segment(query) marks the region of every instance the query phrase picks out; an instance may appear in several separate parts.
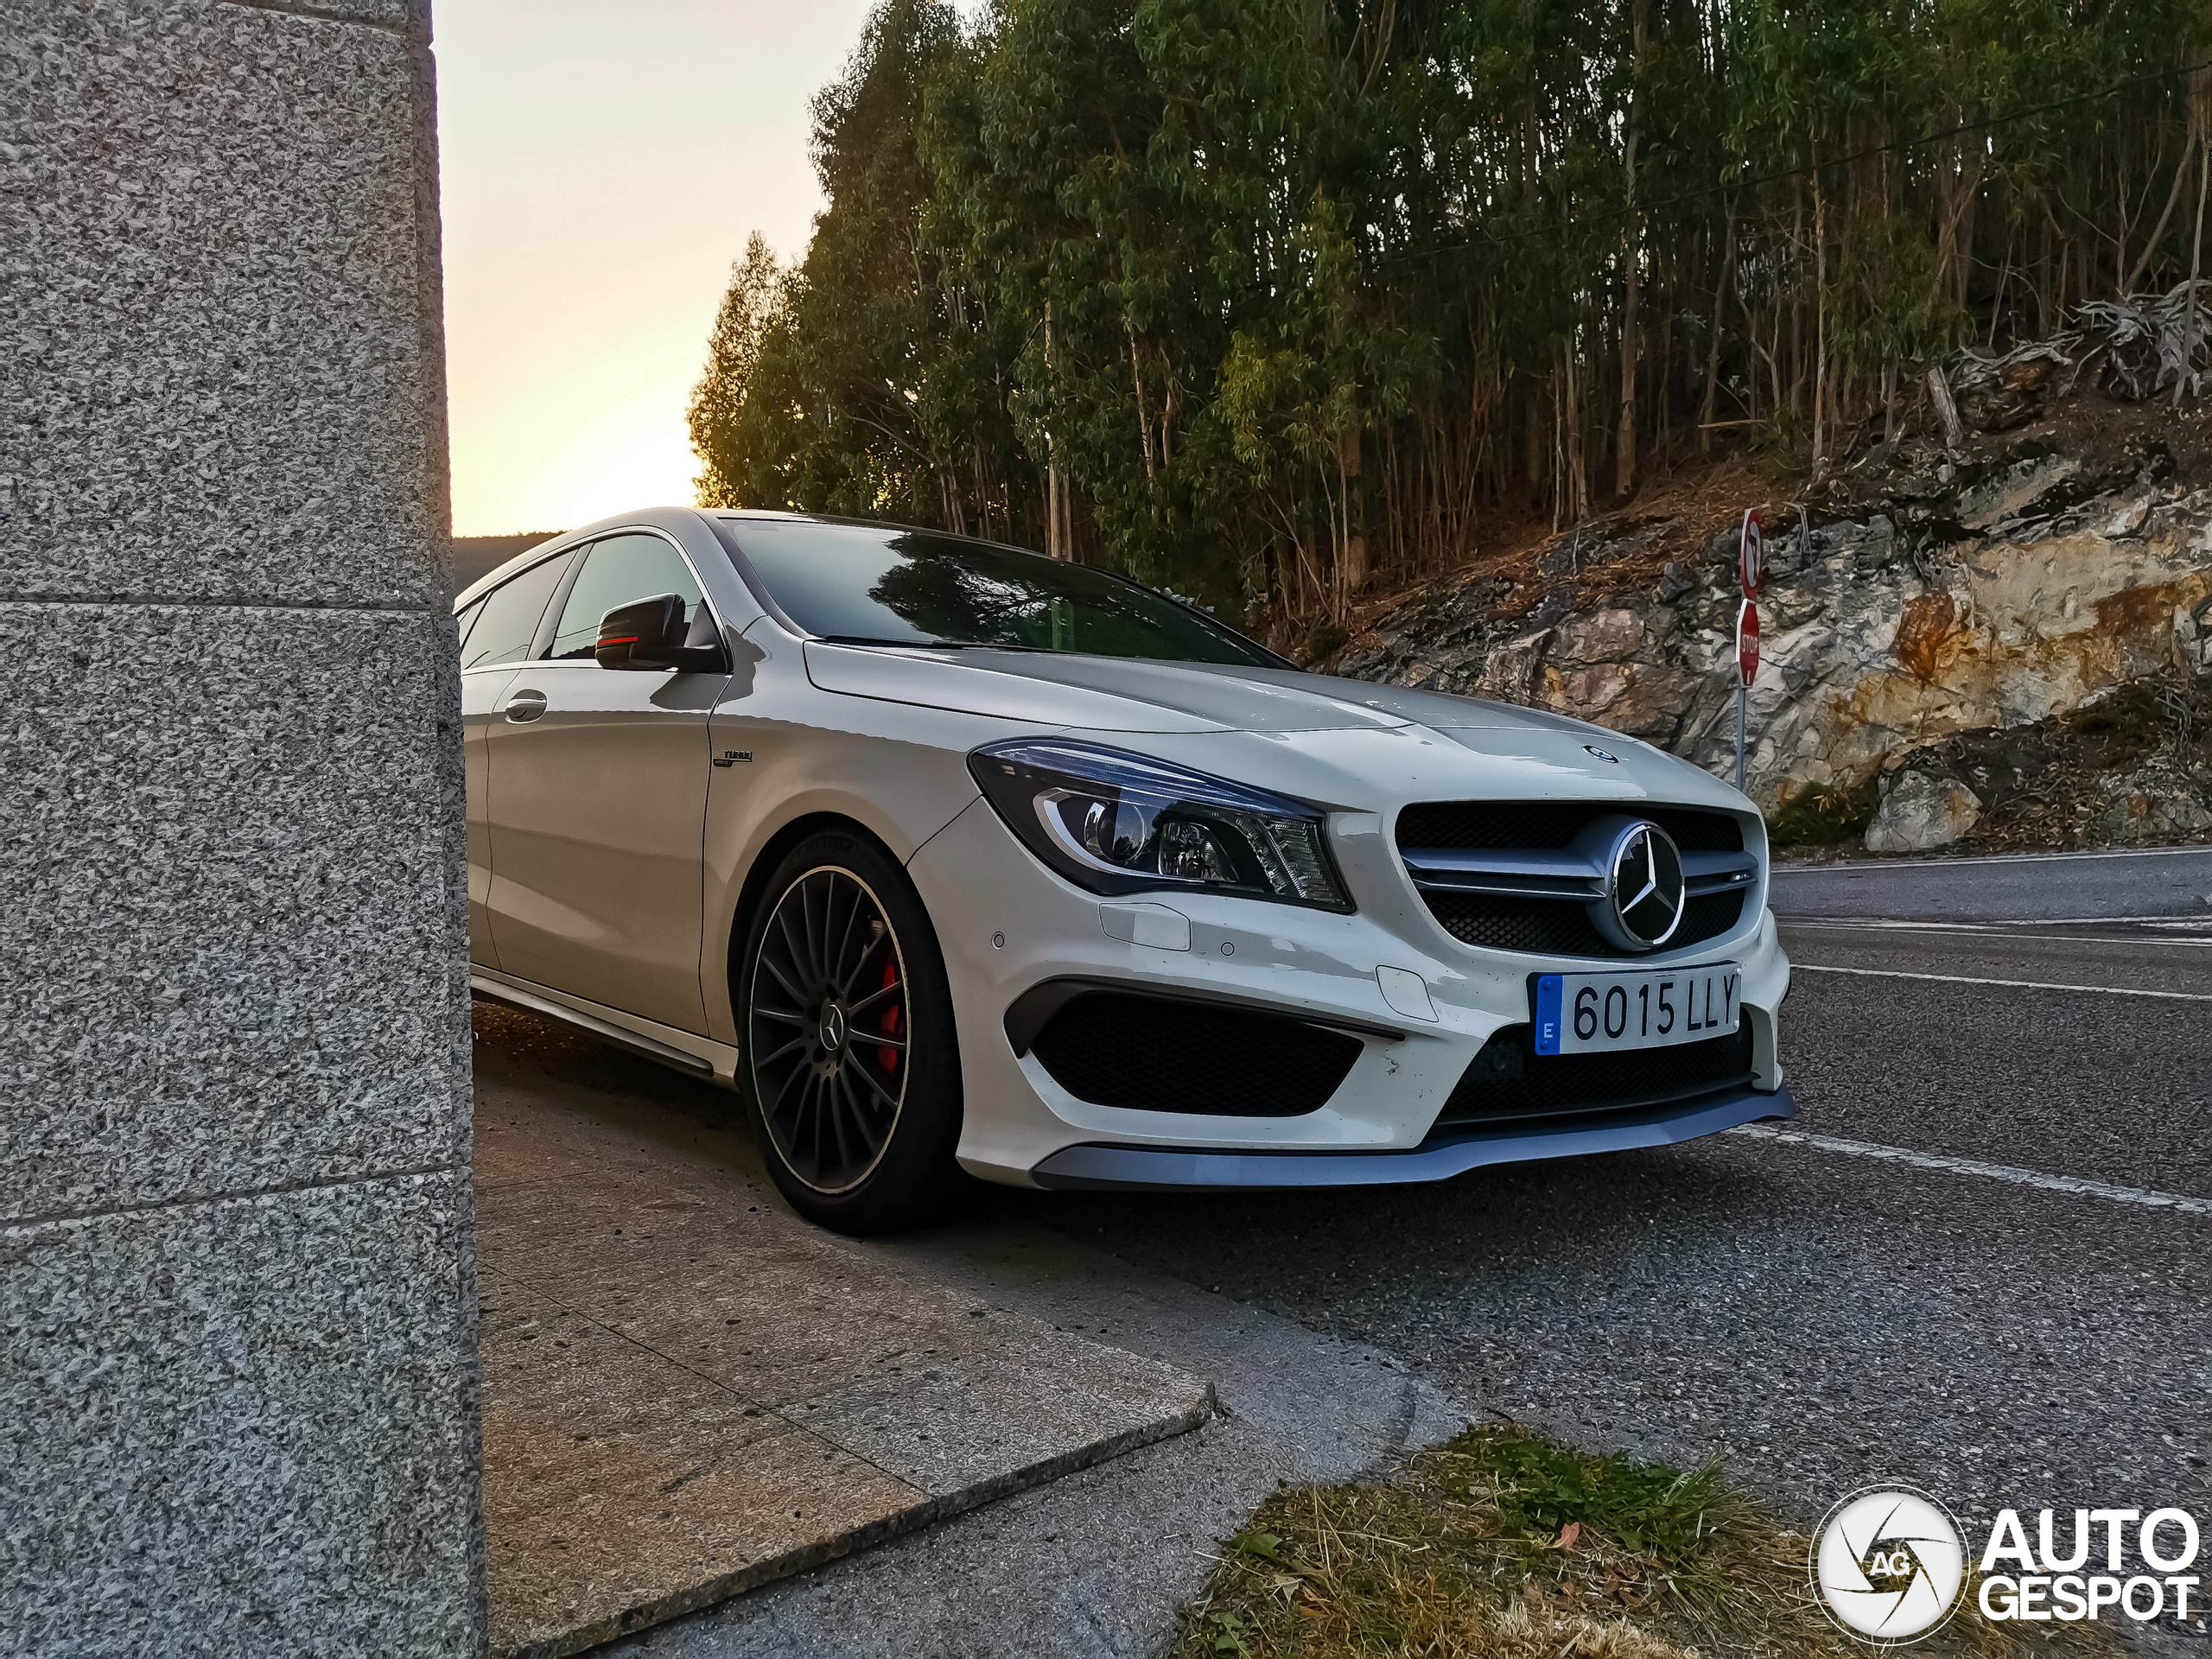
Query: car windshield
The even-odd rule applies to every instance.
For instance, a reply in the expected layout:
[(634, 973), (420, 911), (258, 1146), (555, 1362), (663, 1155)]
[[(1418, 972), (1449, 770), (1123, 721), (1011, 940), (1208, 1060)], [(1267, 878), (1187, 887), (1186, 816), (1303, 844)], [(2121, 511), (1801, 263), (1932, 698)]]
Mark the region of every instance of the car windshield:
[(836, 641), (945, 648), (991, 647), (1242, 665), (1279, 665), (1279, 658), (1196, 610), (1118, 576), (1014, 549), (920, 531), (802, 520), (741, 519), (715, 516), (716, 531), (747, 564), (785, 615), (808, 633)]

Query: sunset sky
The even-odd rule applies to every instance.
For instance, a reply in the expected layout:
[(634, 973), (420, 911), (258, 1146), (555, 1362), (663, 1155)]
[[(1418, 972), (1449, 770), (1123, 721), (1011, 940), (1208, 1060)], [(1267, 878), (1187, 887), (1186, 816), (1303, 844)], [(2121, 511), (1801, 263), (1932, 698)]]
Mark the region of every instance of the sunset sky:
[(463, 535), (560, 530), (632, 506), (690, 499), (694, 473), (683, 416), (729, 266), (755, 227), (786, 257), (802, 251), (820, 200), (806, 154), (807, 101), (849, 54), (868, 8), (866, 0), (440, 0), (435, 9), (454, 533)]

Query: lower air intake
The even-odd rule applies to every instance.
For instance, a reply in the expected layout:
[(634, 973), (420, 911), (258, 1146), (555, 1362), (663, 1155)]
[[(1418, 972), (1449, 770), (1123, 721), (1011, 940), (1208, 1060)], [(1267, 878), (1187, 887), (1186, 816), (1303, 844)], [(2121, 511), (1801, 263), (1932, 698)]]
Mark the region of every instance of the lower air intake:
[(1204, 1003), (1107, 991), (1088, 991), (1060, 1006), (1036, 1034), (1031, 1050), (1052, 1078), (1075, 1097), (1094, 1104), (1158, 1112), (1278, 1118), (1300, 1116), (1319, 1109), (1335, 1093), (1363, 1047), (1358, 1038), (1286, 1017)]
[(1465, 1071), (1434, 1123), (1437, 1131), (1529, 1117), (1656, 1105), (1750, 1084), (1753, 1065), (1752, 1033), (1748, 1018), (1734, 1033), (1694, 1043), (1623, 1052), (1538, 1056), (1534, 1051), (1530, 1026), (1509, 1026), (1494, 1033)]

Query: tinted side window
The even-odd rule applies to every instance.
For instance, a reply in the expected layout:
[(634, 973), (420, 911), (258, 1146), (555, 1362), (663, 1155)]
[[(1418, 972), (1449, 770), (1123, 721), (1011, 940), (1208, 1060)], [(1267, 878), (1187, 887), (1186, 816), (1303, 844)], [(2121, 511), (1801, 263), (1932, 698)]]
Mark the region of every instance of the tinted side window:
[(480, 598), (456, 614), (454, 620), (458, 645), (465, 650), (469, 635), (489, 596)]
[(548, 655), (553, 658), (593, 658), (601, 620), (607, 612), (642, 599), (675, 593), (685, 601), (687, 623), (699, 620), (703, 597), (684, 560), (672, 545), (658, 537), (639, 534), (613, 537), (591, 545), (583, 568), (569, 594)]
[(461, 654), (462, 670), (523, 660), (526, 657), (550, 598), (573, 555), (563, 554), (544, 561), (513, 578), (486, 597)]

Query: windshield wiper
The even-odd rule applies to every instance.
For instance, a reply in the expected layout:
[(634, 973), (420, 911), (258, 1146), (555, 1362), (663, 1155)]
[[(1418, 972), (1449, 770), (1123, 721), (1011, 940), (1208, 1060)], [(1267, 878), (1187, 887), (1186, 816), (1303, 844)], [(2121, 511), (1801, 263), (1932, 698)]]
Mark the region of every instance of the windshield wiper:
[(823, 643), (851, 645), (944, 651), (990, 650), (1051, 654), (1049, 648), (1015, 644), (986, 641), (963, 641), (939, 639), (893, 639), (838, 634), (816, 636)]
[(846, 645), (888, 647), (904, 649), (966, 649), (961, 642), (924, 639), (897, 639), (844, 634), (815, 635), (821, 642)]

